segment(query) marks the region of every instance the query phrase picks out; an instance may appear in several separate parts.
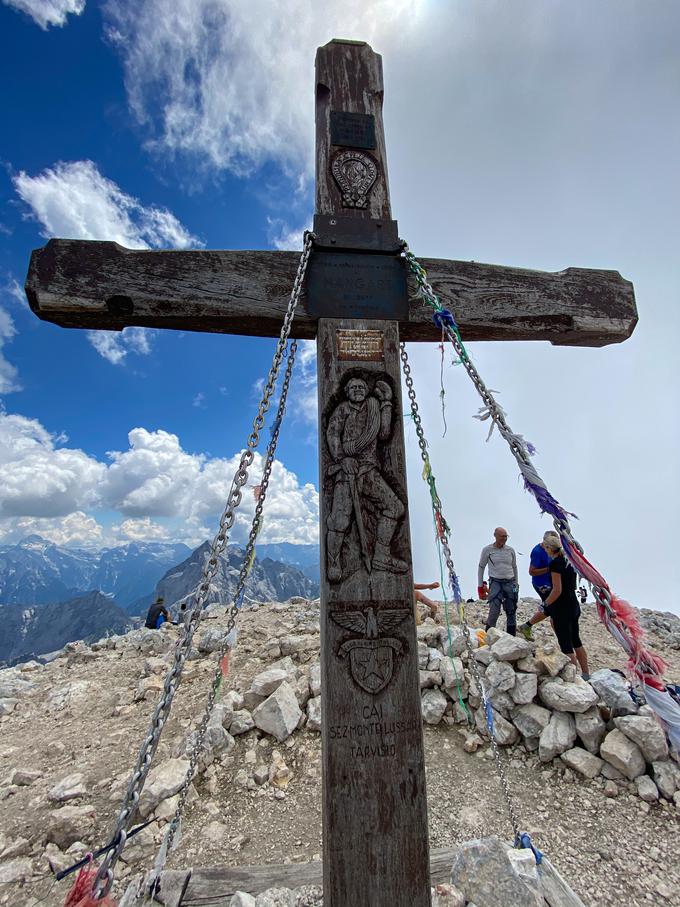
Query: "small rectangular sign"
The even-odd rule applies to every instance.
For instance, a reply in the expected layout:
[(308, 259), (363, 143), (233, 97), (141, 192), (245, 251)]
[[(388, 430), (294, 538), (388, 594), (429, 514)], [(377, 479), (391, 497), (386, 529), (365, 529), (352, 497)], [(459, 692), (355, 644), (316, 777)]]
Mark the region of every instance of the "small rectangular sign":
[(384, 335), (382, 331), (374, 330), (338, 330), (336, 334), (337, 350), (337, 359), (348, 361), (382, 361), (384, 357)]
[(346, 112), (342, 111), (330, 111), (330, 124), (331, 144), (335, 145), (372, 150), (376, 148), (375, 125), (375, 119), (373, 115)]
[(368, 319), (408, 321), (408, 301), (406, 279), (403, 261), (399, 256), (367, 253), (339, 253), (314, 251), (311, 256), (307, 273), (307, 299), (306, 306), (308, 314), (315, 317)]

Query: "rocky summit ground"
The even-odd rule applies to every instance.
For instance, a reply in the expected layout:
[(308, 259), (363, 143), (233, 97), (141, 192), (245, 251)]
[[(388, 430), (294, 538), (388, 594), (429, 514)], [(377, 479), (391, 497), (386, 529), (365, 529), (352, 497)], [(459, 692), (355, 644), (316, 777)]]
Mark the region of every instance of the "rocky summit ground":
[[(0, 673), (0, 905), (63, 905), (69, 882), (54, 884), (49, 863), (59, 869), (108, 839), (121, 797), (160, 688), (177, 628), (161, 631), (137, 631), (92, 647), (73, 644), (46, 666), (30, 663)], [(320, 736), (313, 701), (318, 694), (318, 603), (295, 598), (286, 604), (268, 603), (241, 613), (239, 641), (222, 694), (220, 723), (186, 811), (181, 845), (168, 862), (171, 867), (295, 862), (321, 858)], [(680, 798), (643, 801), (635, 784), (624, 778), (586, 780), (558, 758), (546, 764), (521, 744), (504, 748), (508, 777), (522, 824), (589, 907), (680, 905)], [(446, 714), (438, 724), (424, 726), (431, 847), (442, 847), (493, 833), (507, 840), (511, 832), (503, 805), (488, 742), (467, 753), (468, 731)], [(196, 651), (189, 662), (153, 765), (160, 767), (143, 809), (158, 820), (128, 845), (116, 872), (118, 897), (131, 877), (152, 864), (163, 825), (174, 806), (173, 770), (182, 769), (186, 738), (199, 719), (215, 665), (215, 654)], [(258, 696), (251, 688), (253, 680), (277, 662), (307, 719), (282, 742), (254, 725), (252, 715), (268, 693), (261, 679)], [(680, 620), (672, 615), (643, 612), (650, 646), (668, 661), (668, 678), (680, 681)], [(593, 605), (583, 608), (582, 635), (590, 654), (592, 670), (625, 666), (624, 654), (598, 621)], [(204, 624), (202, 648), (209, 650), (226, 623), (219, 612)], [(483, 623), (484, 606), (473, 603), (467, 611), (472, 627)], [(551, 629), (544, 625), (536, 629), (537, 642), (551, 642)], [(520, 602), (521, 618), (532, 613), (532, 602)]]

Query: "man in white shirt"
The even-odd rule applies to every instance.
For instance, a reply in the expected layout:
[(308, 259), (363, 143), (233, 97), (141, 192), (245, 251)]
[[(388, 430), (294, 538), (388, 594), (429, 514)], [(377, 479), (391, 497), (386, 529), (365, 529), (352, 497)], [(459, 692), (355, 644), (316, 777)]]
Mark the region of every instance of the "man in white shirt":
[(482, 548), (478, 569), (478, 591), (482, 588), (485, 570), (488, 565), (489, 583), (490, 587), (488, 598), (489, 610), (485, 628), (495, 627), (502, 607), (506, 614), (506, 630), (511, 635), (516, 635), (516, 613), (519, 589), (516, 556), (514, 549), (507, 545), (508, 533), (504, 528), (499, 527), (494, 530), (495, 542)]

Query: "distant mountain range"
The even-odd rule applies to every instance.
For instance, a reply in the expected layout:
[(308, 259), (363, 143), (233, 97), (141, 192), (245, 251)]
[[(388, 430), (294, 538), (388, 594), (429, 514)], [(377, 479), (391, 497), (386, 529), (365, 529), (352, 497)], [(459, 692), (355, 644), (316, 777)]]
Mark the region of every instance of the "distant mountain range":
[[(199, 584), (210, 546), (207, 541), (193, 551), (187, 545), (155, 542), (136, 542), (101, 550), (58, 546), (32, 534), (14, 545), (0, 545), (0, 664), (60, 649), (67, 642), (79, 639), (94, 640), (110, 633), (124, 632), (132, 626), (131, 616), (143, 616), (156, 595), (162, 595), (169, 607), (190, 595)], [(319, 546), (283, 543), (257, 546), (255, 559), (246, 584), (245, 601), (283, 601), (294, 595), (312, 598), (319, 594)], [(230, 544), (221, 559), (206, 604), (226, 604), (232, 602), (244, 556), (244, 548)]]
[(14, 545), (0, 545), (0, 603), (26, 606), (50, 604), (71, 599), (90, 590), (97, 590), (114, 598), (117, 604), (124, 609), (130, 609), (141, 597), (150, 595), (159, 579), (170, 567), (186, 557), (191, 549), (184, 544), (151, 542), (133, 542), (116, 547), (99, 550), (58, 546), (36, 535), (30, 535)]
[[(257, 547), (257, 555), (247, 579), (245, 590), (245, 600), (268, 601), (284, 601), (294, 595), (312, 598), (318, 594), (319, 584), (304, 574), (298, 567), (262, 556), (267, 546)], [(158, 583), (155, 594), (163, 596), (166, 604), (170, 607), (190, 595), (198, 586), (202, 578), (204, 566), (210, 550), (210, 543), (206, 541), (196, 549), (180, 564), (170, 569)], [(217, 571), (206, 604), (229, 604), (232, 600), (236, 590), (239, 573), (244, 560), (245, 550), (238, 546), (230, 545), (219, 562)]]
[(127, 614), (114, 604), (110, 598), (97, 591), (93, 591), (65, 602), (27, 608), (19, 605), (0, 605), (0, 624), (2, 631), (0, 638), (0, 664), (18, 662), (59, 649), (69, 642), (80, 639), (91, 642), (108, 635), (124, 633), (133, 628), (133, 623)]

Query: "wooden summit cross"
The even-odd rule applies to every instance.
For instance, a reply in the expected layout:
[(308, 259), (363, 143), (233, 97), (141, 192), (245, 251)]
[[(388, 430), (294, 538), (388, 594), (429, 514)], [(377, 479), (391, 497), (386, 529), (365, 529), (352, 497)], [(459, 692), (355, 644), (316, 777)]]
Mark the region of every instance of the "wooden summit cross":
[[(429, 310), (405, 279), (396, 223), (391, 217), (382, 115), (383, 86), (381, 57), (363, 42), (332, 41), (316, 53), (316, 243), (310, 262), (305, 296), (291, 328), (294, 338), (317, 338), (320, 482), (324, 903), (329, 907), (419, 907), (430, 905), (428, 832), (400, 385), (399, 340), (440, 341)], [(66, 327), (121, 329), (131, 325), (278, 337), (299, 258), (297, 253), (262, 251), (131, 251), (112, 243), (54, 239), (32, 255), (26, 290), (33, 311), (41, 318)], [(443, 304), (452, 307), (465, 340), (549, 340), (554, 344), (598, 346), (627, 339), (637, 321), (632, 285), (615, 272), (578, 269), (547, 273), (466, 262), (424, 259), (423, 263)]]

